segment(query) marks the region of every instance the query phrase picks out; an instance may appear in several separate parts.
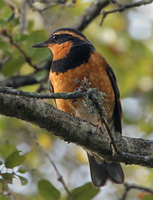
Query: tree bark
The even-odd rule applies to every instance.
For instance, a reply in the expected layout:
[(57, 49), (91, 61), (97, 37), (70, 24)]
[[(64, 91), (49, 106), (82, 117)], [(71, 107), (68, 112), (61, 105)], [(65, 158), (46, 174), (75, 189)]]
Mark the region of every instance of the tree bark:
[(14, 117), (31, 123), (42, 128), (68, 142), (71, 142), (90, 150), (102, 157), (107, 161), (118, 162), (122, 162), (126, 164), (136, 164), (148, 167), (153, 167), (153, 141), (139, 138), (133, 138), (122, 136), (118, 133), (115, 133), (114, 137), (116, 144), (119, 149), (124, 154), (120, 155), (113, 153), (110, 140), (106, 132), (101, 133), (100, 130), (98, 132), (96, 127), (78, 118), (76, 118), (64, 112), (60, 111), (56, 109), (51, 105), (35, 99), (24, 97), (7, 94), (0, 93), (0, 114), (11, 117)]

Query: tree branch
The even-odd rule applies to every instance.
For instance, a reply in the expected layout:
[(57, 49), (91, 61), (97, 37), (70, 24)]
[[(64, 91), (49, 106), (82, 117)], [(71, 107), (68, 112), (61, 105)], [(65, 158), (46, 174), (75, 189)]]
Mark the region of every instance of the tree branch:
[[(2, 81), (2, 85), (4, 86), (16, 88), (23, 86), (35, 84), (40, 83), (42, 80), (41, 81), (36, 78), (37, 74), (38, 73), (42, 70), (47, 70), (49, 74), (49, 72), (51, 64), (51, 60), (49, 60), (47, 61), (42, 65), (44, 66), (39, 67), (40, 69), (33, 73), (29, 75), (23, 76), (12, 76)], [(48, 76), (46, 73), (46, 78), (48, 78)]]
[[(24, 97), (0, 93), (0, 114), (8, 116), (13, 117), (32, 123), (42, 128), (66, 141), (71, 142), (90, 150), (103, 157), (107, 161), (122, 162), (126, 164), (136, 164), (148, 167), (153, 167), (153, 158), (152, 154), (153, 150), (153, 141), (139, 138), (131, 138), (122, 136), (116, 132), (114, 137), (114, 139), (117, 146), (121, 152), (125, 152), (130, 155), (124, 155), (112, 154), (111, 144), (107, 133), (97, 133), (97, 128), (88, 123), (56, 109), (52, 106), (41, 101), (35, 99), (31, 99)], [(130, 157), (131, 154), (134, 155)]]
[(61, 183), (69, 198), (69, 200), (74, 200), (71, 193), (70, 192), (65, 182), (63, 177), (60, 173), (57, 167), (51, 157), (44, 149), (40, 144), (37, 139), (36, 135), (31, 128), (29, 124), (30, 123), (27, 123), (27, 127), (29, 131), (32, 138), (34, 139), (35, 143), (42, 152), (43, 154), (48, 160), (53, 167), (55, 171), (57, 176), (57, 180)]
[(17, 76), (13, 76), (8, 78), (3, 81), (2, 80), (2, 85), (5, 86), (16, 88), (23, 86), (37, 84), (35, 83), (39, 83), (39, 82), (35, 77), (36, 74), (34, 73), (26, 76), (19, 76), (21, 75)]
[(111, 0), (111, 2), (119, 6), (117, 7), (119, 8), (117, 8), (113, 10), (107, 11), (103, 11), (102, 14), (103, 15), (101, 20), (100, 25), (101, 26), (103, 22), (107, 15), (113, 13), (118, 12), (122, 12), (127, 9), (129, 9), (135, 7), (139, 7), (143, 5), (151, 4), (153, 1), (153, 0), (143, 0), (136, 2), (128, 4), (121, 4), (118, 2), (114, 0)]
[(21, 90), (17, 90), (9, 87), (6, 87), (0, 86), (0, 93), (15, 95), (31, 98), (42, 99), (74, 99), (83, 98), (86, 94), (86, 92), (80, 91), (80, 92), (64, 93), (65, 92), (61, 93), (39, 93), (29, 92), (25, 92)]
[(128, 193), (131, 189), (140, 190), (153, 194), (153, 189), (152, 189), (142, 186), (130, 184), (125, 183), (124, 185), (125, 187), (125, 191), (121, 199), (122, 200), (126, 200)]
[(25, 61), (32, 67), (36, 70), (37, 70), (37, 66), (32, 64), (31, 58), (28, 56), (20, 46), (20, 45), (15, 42), (14, 41), (12, 36), (7, 32), (6, 28), (3, 28), (0, 33), (4, 36), (8, 38), (11, 45), (12, 45), (18, 49), (18, 50), (23, 56)]
[[(81, 85), (78, 89), (77, 92), (67, 93), (54, 93), (44, 94), (29, 92), (25, 92), (20, 90), (16, 90), (12, 88), (2, 87), (0, 87), (0, 93), (10, 94), (13, 95), (17, 95), (26, 97), (30, 98), (49, 99), (71, 99), (75, 100), (79, 98), (84, 98), (85, 104), (85, 105), (90, 112), (96, 110), (97, 113), (99, 117), (99, 121), (104, 125), (100, 125), (102, 126), (105, 125), (106, 135), (107, 133), (111, 142), (113, 152), (113, 156), (116, 152), (117, 155), (128, 157), (135, 159), (138, 159), (147, 160), (148, 158), (141, 155), (134, 155), (127, 152), (122, 152), (118, 147), (116, 144), (115, 137), (109, 126), (109, 125), (106, 119), (107, 115), (104, 104), (103, 105), (104, 98), (104, 94), (100, 92), (95, 88), (87, 88), (91, 84), (89, 84), (87, 79), (84, 79), (83, 83)], [(82, 92), (81, 89), (84, 89)], [(86, 87), (86, 92), (85, 90)]]
[(25, 34), (29, 33), (28, 32), (27, 30), (28, 26), (27, 15), (29, 4), (28, 5), (28, 0), (23, 0), (21, 8), (21, 32)]
[(98, 1), (93, 1), (95, 2), (91, 4), (91, 5), (81, 17), (78, 21), (79, 22), (75, 24), (74, 23), (73, 28), (80, 30), (78, 31), (83, 31), (84, 27), (85, 29), (88, 24), (89, 26), (89, 23), (98, 16), (103, 8), (107, 6), (110, 2), (107, 0), (96, 0)]

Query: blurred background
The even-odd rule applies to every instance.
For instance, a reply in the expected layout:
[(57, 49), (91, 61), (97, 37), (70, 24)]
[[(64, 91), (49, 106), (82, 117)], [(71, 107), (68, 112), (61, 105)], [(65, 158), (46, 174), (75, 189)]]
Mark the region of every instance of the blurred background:
[[(79, 191), (76, 198), (82, 200), (89, 199), (98, 200), (102, 199), (113, 200), (122, 199), (125, 189), (125, 185), (115, 185), (108, 182), (106, 186), (100, 189), (93, 189), (92, 195), (88, 197), (88, 193), (93, 187), (89, 184), (85, 184), (91, 181), (86, 153), (82, 148), (73, 144), (69, 144), (35, 126), (14, 118), (10, 118), (5, 116), (0, 116), (0, 191), (0, 199), (8, 199), (25, 200), (29, 199), (35, 200), (52, 199), (43, 195), (42, 179), (48, 180), (52, 185), (54, 191), (59, 190), (62, 196), (53, 199), (68, 199), (67, 195), (63, 188), (62, 184), (58, 181), (55, 171), (42, 150), (35, 142), (33, 134), (35, 134), (40, 144), (51, 157), (64, 179), (66, 184), (70, 191), (78, 187), (83, 187)], [(108, 15), (104, 20), (102, 26), (99, 26), (102, 17), (101, 13), (82, 31), (89, 40), (95, 47), (107, 60), (113, 68), (117, 78), (120, 91), (124, 117), (123, 128), (123, 135), (131, 137), (141, 137), (145, 139), (153, 139), (153, 11), (153, 3), (136, 8), (132, 8), (120, 13), (113, 13)], [(48, 49), (34, 49), (30, 47), (36, 43), (45, 41), (53, 31), (58, 28), (75, 26), (81, 21), (80, 17), (97, 1), (88, 0), (66, 1), (62, 0), (46, 1), (25, 0), (21, 1), (17, 0), (7, 1), (0, 0), (0, 83), (5, 86), (8, 86), (30, 92), (41, 92), (48, 93), (48, 75), (52, 57), (52, 52)], [(135, 184), (151, 188), (153, 188), (153, 169), (143, 167), (134, 165), (128, 165), (122, 164), (125, 174), (125, 182), (129, 184)], [(131, 190), (126, 199), (153, 199), (148, 193), (144, 193), (138, 190)], [(22, 161), (13, 165), (8, 164), (12, 155), (16, 159), (20, 157)], [(108, 11), (116, 8), (117, 4), (110, 4), (103, 10)], [(6, 191), (10, 191), (12, 195), (4, 194), (4, 187)], [(133, 1), (120, 1), (120, 3), (133, 3)], [(82, 191), (87, 192), (85, 197), (81, 196)], [(52, 100), (46, 100), (47, 103), (53, 104)], [(13, 152), (18, 152), (14, 156)]]

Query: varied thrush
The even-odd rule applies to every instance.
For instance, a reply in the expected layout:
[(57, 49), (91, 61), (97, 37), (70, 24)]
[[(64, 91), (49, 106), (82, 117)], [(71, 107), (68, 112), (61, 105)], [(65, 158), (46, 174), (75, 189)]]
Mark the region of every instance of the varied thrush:
[[(105, 100), (105, 105), (107, 112), (107, 119), (111, 129), (113, 131), (122, 133), (122, 110), (120, 100), (120, 96), (116, 78), (114, 74), (113, 70), (105, 59), (100, 53), (96, 51), (94, 47), (87, 39), (82, 33), (77, 30), (70, 28), (61, 28), (52, 33), (52, 34), (47, 41), (33, 45), (33, 47), (46, 47), (50, 48), (53, 54), (53, 60), (51, 66), (49, 77), (50, 81), (50, 91), (55, 93), (62, 92), (71, 92), (75, 91), (79, 87), (76, 83), (76, 79), (80, 79), (78, 80), (81, 81), (86, 77), (91, 84), (90, 88), (96, 88), (106, 94)], [(122, 169), (120, 163), (110, 163), (106, 162), (90, 151), (86, 149), (90, 166), (91, 177), (94, 187), (100, 187), (104, 185), (108, 179), (115, 183), (120, 184), (124, 182), (124, 174)], [(85, 120), (93, 124), (98, 124), (98, 115), (95, 113), (89, 113), (83, 104), (81, 98), (75, 101), (71, 100), (56, 99), (55, 103), (57, 108), (68, 113)]]

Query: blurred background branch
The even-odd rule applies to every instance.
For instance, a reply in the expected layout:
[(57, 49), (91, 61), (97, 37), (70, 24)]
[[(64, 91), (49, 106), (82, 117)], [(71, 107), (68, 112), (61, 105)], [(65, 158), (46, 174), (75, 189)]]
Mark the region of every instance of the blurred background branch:
[[(129, 192), (130, 192), (130, 190), (134, 189), (135, 190), (139, 190), (145, 192), (149, 194), (153, 194), (153, 189), (148, 188), (143, 186), (134, 185), (126, 183), (123, 185), (125, 186), (125, 190), (123, 195), (121, 199), (122, 200), (126, 200)], [(153, 197), (149, 198), (151, 197), (148, 198), (150, 199)], [(142, 195), (143, 197), (143, 194)]]
[(145, 0), (144, 2), (144, 0), (128, 4), (121, 4), (117, 1), (116, 0), (112, 0), (112, 1), (110, 0), (111, 2), (117, 5), (118, 7), (118, 8), (108, 11), (103, 11), (102, 14), (102, 18), (100, 23), (100, 27), (101, 26), (106, 16), (109, 14), (117, 12), (122, 12), (126, 10), (127, 9), (129, 9), (135, 7), (139, 7), (144, 5), (151, 4), (153, 1), (153, 0)]
[(56, 173), (57, 177), (57, 179), (62, 185), (67, 194), (68, 194), (69, 200), (74, 200), (66, 184), (65, 183), (63, 176), (61, 175), (59, 171), (54, 162), (50, 156), (43, 148), (39, 143), (37, 139), (36, 135), (32, 129), (31, 128), (29, 123), (27, 123), (27, 127), (31, 135), (31, 136), (35, 142), (35, 143), (40, 149), (43, 153), (46, 158), (47, 158), (54, 169)]

